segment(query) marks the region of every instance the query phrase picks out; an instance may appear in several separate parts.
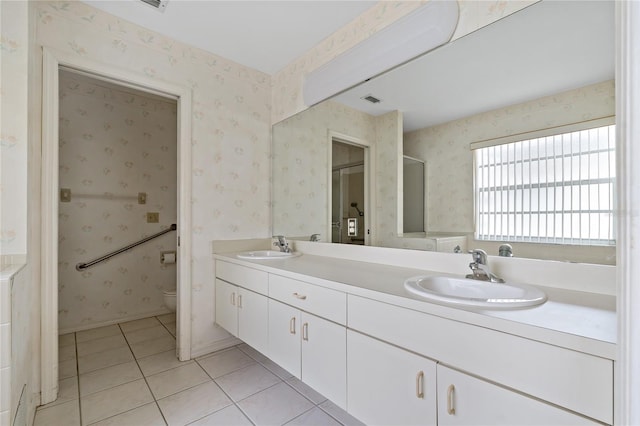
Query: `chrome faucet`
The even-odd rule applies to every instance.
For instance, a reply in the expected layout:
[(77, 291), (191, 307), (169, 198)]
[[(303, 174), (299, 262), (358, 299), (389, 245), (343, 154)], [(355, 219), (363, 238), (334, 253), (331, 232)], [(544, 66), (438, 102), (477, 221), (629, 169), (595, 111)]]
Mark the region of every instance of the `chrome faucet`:
[(480, 249), (476, 249), (468, 251), (472, 255), (473, 261), (469, 265), (473, 273), (466, 275), (466, 278), (492, 282), (493, 283), (504, 283), (504, 280), (491, 273), (487, 261), (487, 255), (485, 251)]
[(285, 253), (289, 253), (291, 252), (291, 248), (289, 246), (288, 242), (285, 237), (285, 236), (280, 235), (278, 236), (274, 236), (275, 239), (276, 237), (278, 241), (274, 242), (273, 241), (273, 245), (279, 248), (281, 252)]
[(312, 234), (309, 241), (314, 242), (319, 242), (320, 240), (320, 234), (316, 233), (317, 234)]

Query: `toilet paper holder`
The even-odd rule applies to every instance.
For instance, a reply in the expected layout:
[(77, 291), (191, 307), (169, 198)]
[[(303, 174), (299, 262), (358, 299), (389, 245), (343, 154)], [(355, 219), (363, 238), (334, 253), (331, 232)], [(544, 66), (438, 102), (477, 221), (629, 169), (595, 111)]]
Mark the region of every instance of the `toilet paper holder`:
[(176, 262), (176, 252), (174, 251), (164, 251), (160, 253), (160, 263), (163, 264), (175, 264)]

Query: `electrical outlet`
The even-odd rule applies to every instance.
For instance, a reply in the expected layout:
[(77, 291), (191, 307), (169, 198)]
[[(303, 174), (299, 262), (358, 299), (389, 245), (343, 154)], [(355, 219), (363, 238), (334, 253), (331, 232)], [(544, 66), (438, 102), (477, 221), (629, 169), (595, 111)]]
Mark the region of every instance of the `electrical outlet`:
[(138, 204), (146, 204), (147, 195), (145, 192), (142, 192), (138, 193)]
[(71, 190), (68, 188), (60, 188), (60, 201), (63, 202), (70, 202), (71, 200)]
[(159, 213), (157, 212), (147, 212), (146, 216), (147, 218), (147, 223), (158, 223), (159, 221)]

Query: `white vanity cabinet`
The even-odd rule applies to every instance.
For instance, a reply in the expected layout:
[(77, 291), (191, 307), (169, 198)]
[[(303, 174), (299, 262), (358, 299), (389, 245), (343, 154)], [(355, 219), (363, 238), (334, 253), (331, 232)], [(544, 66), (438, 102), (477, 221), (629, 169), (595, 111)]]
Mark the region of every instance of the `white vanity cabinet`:
[(224, 262), (217, 261), (216, 266), (216, 284), (215, 311), (216, 323), (233, 335), (242, 340), (259, 351), (265, 353), (268, 349), (268, 299), (265, 295), (268, 290), (268, 275), (264, 272)]
[(349, 330), (347, 334), (347, 356), (348, 410), (350, 414), (369, 425), (437, 425), (436, 402), (436, 362), (353, 331)]
[(346, 327), (323, 318), (318, 315), (346, 321), (346, 294), (284, 277), (270, 274), (269, 279), (270, 298), (269, 303), (269, 348), (267, 354), (272, 360), (342, 408), (346, 408)]
[(525, 425), (537, 426), (542, 425), (596, 425), (600, 423), (545, 403), (441, 365), (437, 365), (438, 407), (438, 422), (439, 426), (484, 425), (508, 426)]

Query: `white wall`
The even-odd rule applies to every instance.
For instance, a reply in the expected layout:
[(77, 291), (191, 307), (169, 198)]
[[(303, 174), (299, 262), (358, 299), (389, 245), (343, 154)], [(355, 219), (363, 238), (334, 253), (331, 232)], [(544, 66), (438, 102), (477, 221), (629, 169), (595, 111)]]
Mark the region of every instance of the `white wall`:
[[(177, 220), (177, 102), (63, 71), (60, 75), (59, 166), (59, 187), (72, 189), (71, 202), (59, 202), (58, 258), (59, 272), (58, 312), (60, 333), (167, 312), (163, 304), (162, 290), (176, 289), (176, 264), (164, 265), (159, 262), (161, 251), (176, 251), (176, 235), (171, 232), (82, 272), (75, 270), (76, 264), (94, 259), (167, 228)], [(159, 212), (159, 223), (146, 223), (146, 212)], [(146, 193), (146, 204), (138, 204), (137, 195), (140, 191)]]

